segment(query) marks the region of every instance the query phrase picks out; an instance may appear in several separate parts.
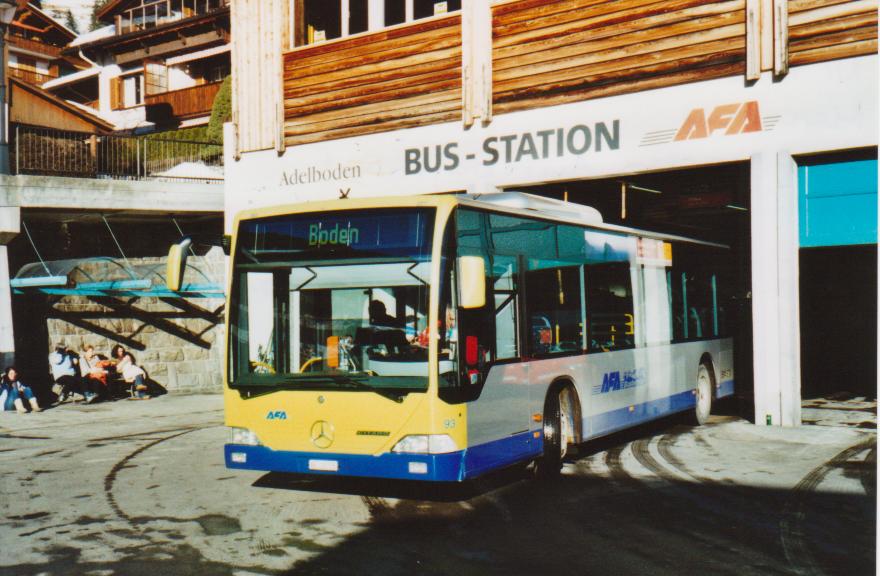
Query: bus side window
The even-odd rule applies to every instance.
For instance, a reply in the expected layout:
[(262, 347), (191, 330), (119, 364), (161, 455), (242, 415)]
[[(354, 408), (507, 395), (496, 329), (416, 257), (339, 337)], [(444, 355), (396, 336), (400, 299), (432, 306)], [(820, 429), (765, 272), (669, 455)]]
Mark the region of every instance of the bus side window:
[(518, 283), (517, 279), (518, 271), (518, 257), (510, 256), (494, 255), (492, 262), (492, 282), (494, 307), (495, 339), (496, 359), (503, 359), (515, 358), (519, 356), (518, 341), (517, 335), (518, 331)]
[(589, 328), (589, 351), (607, 351), (624, 348), (630, 348), (635, 345), (633, 297), (631, 283), (631, 276), (628, 262), (609, 263), (589, 265), (585, 267), (587, 312)]
[[(580, 266), (566, 266), (532, 270), (526, 272), (526, 289), (527, 321), (529, 325), (527, 332), (529, 353), (536, 356), (581, 351), (582, 342), (581, 295)], [(540, 260), (534, 264), (541, 265)]]

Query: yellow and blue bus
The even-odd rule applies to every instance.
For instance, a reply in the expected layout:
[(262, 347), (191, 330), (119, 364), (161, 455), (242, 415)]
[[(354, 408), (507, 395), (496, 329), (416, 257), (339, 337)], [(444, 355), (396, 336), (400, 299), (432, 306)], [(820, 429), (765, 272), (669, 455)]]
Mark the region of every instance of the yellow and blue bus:
[(225, 405), (230, 438), (224, 449), (227, 467), (307, 474), (460, 482), (503, 467), (535, 461), (539, 473), (556, 474), (571, 446), (653, 419), (688, 410), (698, 424), (708, 419), (713, 400), (733, 394), (733, 346), (728, 327), (729, 254), (723, 246), (604, 224), (598, 212), (588, 207), (512, 192), (482, 195), (446, 195), (328, 201), (249, 211), (238, 215), (233, 241), (228, 316), (228, 352)]

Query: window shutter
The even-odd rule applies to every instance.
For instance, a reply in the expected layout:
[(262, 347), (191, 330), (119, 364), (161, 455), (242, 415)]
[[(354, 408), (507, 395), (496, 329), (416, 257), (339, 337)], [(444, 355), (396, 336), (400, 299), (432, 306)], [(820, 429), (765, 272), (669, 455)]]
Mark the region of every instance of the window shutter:
[(110, 80), (110, 104), (112, 110), (117, 110), (124, 107), (123, 102), (122, 77), (115, 77)]

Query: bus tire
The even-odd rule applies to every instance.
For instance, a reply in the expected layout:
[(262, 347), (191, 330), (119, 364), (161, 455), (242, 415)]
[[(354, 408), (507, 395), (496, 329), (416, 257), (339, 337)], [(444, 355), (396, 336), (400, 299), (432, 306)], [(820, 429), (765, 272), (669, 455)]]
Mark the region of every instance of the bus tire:
[(696, 397), (695, 407), (691, 415), (692, 424), (698, 426), (704, 425), (708, 421), (712, 408), (714, 384), (710, 365), (705, 360), (700, 363), (697, 373), (695, 393)]
[(552, 388), (545, 401), (543, 420), (543, 454), (536, 462), (536, 472), (539, 478), (556, 478), (559, 474), (565, 457), (572, 433), (566, 424), (575, 412), (572, 404), (574, 397), (572, 390), (567, 386), (563, 386), (556, 388)]

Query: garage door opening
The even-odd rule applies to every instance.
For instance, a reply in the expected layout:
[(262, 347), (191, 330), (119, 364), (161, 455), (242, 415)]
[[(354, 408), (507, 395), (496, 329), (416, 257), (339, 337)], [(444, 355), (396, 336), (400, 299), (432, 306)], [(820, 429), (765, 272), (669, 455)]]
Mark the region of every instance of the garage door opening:
[(877, 150), (869, 149), (798, 159), (800, 251), (800, 281), (801, 373), (804, 423), (843, 425), (867, 428), (876, 428), (877, 368), (877, 295), (878, 291), (877, 214)]

